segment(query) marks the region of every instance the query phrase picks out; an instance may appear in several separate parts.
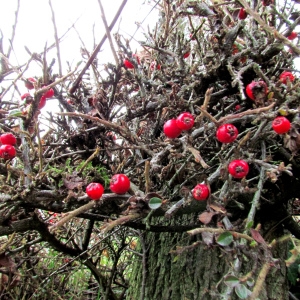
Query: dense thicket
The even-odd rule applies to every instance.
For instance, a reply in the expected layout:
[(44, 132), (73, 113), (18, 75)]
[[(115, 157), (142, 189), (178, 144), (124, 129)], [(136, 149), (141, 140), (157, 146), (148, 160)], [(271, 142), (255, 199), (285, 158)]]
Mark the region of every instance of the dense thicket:
[[(299, 82), (294, 60), (299, 54), (297, 28), (300, 18), (295, 1), (205, 1), (164, 0), (152, 3), (161, 13), (156, 27), (146, 35), (138, 51), (130, 48), (130, 42), (106, 24), (106, 30), (115, 62), (102, 65), (96, 59), (105, 37), (94, 50), (85, 48), (85, 63), (62, 74), (57, 74), (55, 62), (47, 61), (47, 48), (40, 54), (32, 54), (25, 65), (11, 66), (9, 54), (1, 47), (1, 79), (0, 122), (1, 133), (10, 132), (17, 137), (16, 158), (4, 157), (0, 160), (0, 234), (3, 239), (0, 254), (2, 280), (1, 295), (4, 299), (44, 299), (45, 291), (55, 299), (84, 299), (125, 299), (128, 288), (127, 299), (228, 299), (232, 297), (255, 299), (287, 299), (290, 285), (296, 286), (299, 227), (296, 218), (299, 208)], [(162, 129), (169, 119), (176, 119), (183, 111), (191, 113), (195, 121), (191, 129), (181, 131), (175, 138), (168, 138)], [(111, 193), (108, 183), (114, 174), (126, 174), (132, 183), (128, 193), (120, 195)], [(224, 124), (233, 124), (238, 130), (237, 138), (223, 144), (216, 136), (217, 129)], [(55, 92), (51, 98), (57, 98), (62, 112), (56, 115), (44, 112), (42, 103), (49, 88)], [(84, 189), (90, 182), (102, 183), (106, 191), (99, 201), (91, 202)], [(292, 126), (279, 135), (272, 127), (274, 118), (284, 116)], [(201, 182), (209, 188), (209, 196), (201, 201), (195, 200), (195, 186)], [(244, 167), (234, 167), (231, 174), (227, 168), (233, 160), (244, 161), (249, 165), (249, 173), (236, 177)], [(34, 61), (41, 66), (40, 74), (28, 74), (27, 67)], [(25, 83), (30, 89), (22, 101), (17, 85)], [(46, 119), (52, 124), (46, 129), (40, 126)], [(232, 128), (223, 134), (234, 135)], [(133, 268), (131, 263), (135, 256), (137, 263)], [(31, 89), (29, 76), (35, 81)], [(121, 6), (114, 20), (121, 14)], [(287, 247), (294, 248), (290, 254)]]

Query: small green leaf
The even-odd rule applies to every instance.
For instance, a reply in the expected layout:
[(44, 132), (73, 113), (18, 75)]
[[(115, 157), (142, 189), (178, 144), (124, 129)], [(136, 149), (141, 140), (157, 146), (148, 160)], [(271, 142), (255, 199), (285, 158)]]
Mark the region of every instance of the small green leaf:
[(252, 242), (251, 240), (250, 247), (256, 247), (257, 246), (257, 242), (253, 240)]
[(154, 210), (158, 208), (162, 205), (162, 201), (161, 199), (157, 197), (154, 197), (150, 199), (148, 204), (151, 210), (152, 209)]
[(178, 254), (177, 256), (175, 256), (172, 262), (175, 263), (176, 263), (179, 258)]
[(251, 295), (251, 291), (244, 285), (242, 284), (238, 284), (235, 288), (235, 292), (237, 296), (241, 299), (246, 299), (247, 297)]
[(249, 229), (253, 227), (254, 222), (252, 221), (251, 221), (247, 223), (246, 228), (247, 229)]
[(8, 112), (10, 113), (8, 115), (11, 117), (15, 117), (22, 116), (22, 112), (18, 109), (14, 109)]
[(255, 282), (255, 280), (254, 279), (250, 277), (250, 278), (247, 279), (247, 282), (246, 282), (249, 287), (250, 287), (254, 286)]
[(225, 277), (224, 282), (226, 285), (232, 288), (236, 286), (240, 283), (239, 280), (240, 279), (232, 275), (229, 275)]
[(227, 246), (231, 244), (233, 240), (233, 237), (231, 233), (229, 232), (224, 232), (221, 234), (220, 235), (217, 240), (217, 243), (222, 246)]

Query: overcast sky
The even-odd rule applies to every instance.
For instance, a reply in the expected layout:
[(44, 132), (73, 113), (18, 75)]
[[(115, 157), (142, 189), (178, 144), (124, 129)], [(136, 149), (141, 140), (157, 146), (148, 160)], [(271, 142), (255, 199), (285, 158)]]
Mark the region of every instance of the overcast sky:
[[(12, 61), (16, 58), (20, 64), (27, 60), (29, 57), (23, 46), (29, 47), (30, 51), (39, 53), (43, 51), (46, 41), (49, 46), (54, 42), (54, 31), (51, 19), (51, 12), (48, 0), (20, 0), (20, 7), (14, 44), (15, 55), (10, 56)], [(75, 22), (75, 27), (88, 50), (92, 52), (94, 43), (93, 36), (93, 25), (94, 27), (96, 44), (100, 41), (104, 34), (104, 30), (99, 7), (98, 0), (52, 0), (52, 5), (55, 11), (55, 17), (59, 36), (62, 36)], [(153, 5), (146, 4), (150, 1), (136, 0), (128, 0), (120, 18), (112, 31), (114, 33), (119, 29), (120, 34), (128, 38), (133, 35), (137, 27), (134, 22), (141, 22), (146, 18), (142, 26), (146, 31), (148, 23), (152, 27), (156, 20), (157, 10), (153, 10), (151, 14), (148, 15)], [(11, 38), (12, 27), (14, 23), (17, 0), (0, 0), (2, 3), (0, 13), (0, 27), (4, 36), (4, 48), (7, 49), (8, 45), (7, 38)], [(70, 60), (77, 55), (79, 58), (80, 41), (75, 30), (73, 28), (64, 38), (61, 44), (62, 60)], [(102, 0), (108, 23), (109, 24), (113, 18), (123, 0)], [(112, 58), (106, 56), (111, 51), (102, 51), (99, 59), (103, 58), (103, 63)], [(138, 41), (143, 39), (142, 29), (134, 35)], [(131, 44), (133, 48), (137, 48), (137, 43), (133, 40)], [(52, 49), (52, 55), (55, 56), (56, 50)], [(108, 43), (103, 47), (109, 50)]]
[[(98, 0), (52, 0), (52, 6), (55, 12), (55, 19), (59, 38), (67, 32), (60, 44), (61, 58), (63, 64), (63, 75), (67, 73), (67, 66), (65, 62), (68, 61), (73, 68), (82, 58), (80, 54), (80, 49), (82, 45), (78, 35), (79, 34), (90, 54), (94, 48), (94, 35), (96, 45), (100, 42), (105, 33)], [(27, 62), (30, 56), (25, 49), (25, 45), (33, 53), (42, 53), (46, 44), (51, 46), (55, 41), (51, 10), (49, 4), (49, 0), (20, 0), (20, 9), (17, 19), (16, 32), (13, 44), (15, 50), (10, 54), (9, 62), (15, 66), (22, 65)], [(121, 16), (112, 31), (112, 33), (118, 32), (126, 38), (130, 39), (133, 34), (137, 41), (145, 40), (143, 32), (147, 31), (147, 26), (154, 27), (156, 22), (158, 13), (157, 9), (152, 10), (153, 5), (153, 1), (141, 0), (128, 0), (126, 5), (122, 12)], [(14, 23), (17, 4), (17, 0), (0, 0), (1, 7), (0, 12), (0, 28), (3, 35), (4, 54), (8, 49)], [(102, 0), (108, 24), (110, 24), (123, 0)], [(109, 61), (114, 62), (109, 45), (107, 40), (97, 57), (100, 65)], [(24, 75), (26, 77), (38, 77), (42, 76), (42, 71), (40, 66), (34, 61)], [(42, 113), (49, 111), (59, 111), (56, 100), (52, 98), (43, 109)], [(10, 100), (19, 101), (20, 95), (16, 93), (11, 89), (5, 96), (5, 100)], [(47, 53), (48, 64), (53, 58), (57, 58), (56, 52), (56, 47)], [(132, 51), (140, 47), (138, 42), (133, 39), (130, 44)], [(21, 94), (29, 92), (22, 83), (17, 85)], [(1, 83), (3, 88), (10, 82), (5, 80)], [(142, 23), (140, 29), (136, 32), (137, 27), (136, 22)], [(16, 78), (17, 74), (15, 72), (9, 76), (12, 79)], [(75, 23), (76, 30), (67, 30)], [(56, 72), (58, 72), (58, 64), (56, 63), (54, 67)]]

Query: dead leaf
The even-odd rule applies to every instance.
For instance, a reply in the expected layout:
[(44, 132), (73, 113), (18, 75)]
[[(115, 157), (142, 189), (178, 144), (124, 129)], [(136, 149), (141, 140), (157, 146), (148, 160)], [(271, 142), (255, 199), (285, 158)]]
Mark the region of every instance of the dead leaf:
[(209, 203), (209, 207), (213, 209), (215, 212), (223, 214), (226, 214), (227, 211), (226, 210), (223, 206), (219, 206), (221, 205), (215, 203), (211, 203), (210, 205)]
[(6, 268), (9, 268), (11, 270), (15, 270), (16, 266), (13, 260), (9, 257), (4, 254), (6, 253), (4, 253), (0, 255), (0, 266), (2, 266)]
[(200, 214), (199, 217), (200, 222), (201, 222), (206, 225), (210, 223), (212, 218), (216, 213), (214, 212), (204, 212)]
[(82, 189), (82, 186), (86, 184), (86, 181), (77, 175), (77, 172), (73, 172), (72, 174), (67, 174), (65, 179), (64, 180), (64, 184), (66, 188), (70, 190), (74, 190), (75, 188), (80, 189)]
[(257, 242), (265, 246), (267, 246), (267, 244), (263, 237), (261, 235), (258, 231), (252, 228), (250, 230), (252, 238)]
[(214, 233), (210, 232), (206, 232), (208, 231), (204, 232), (201, 233), (203, 242), (207, 245), (209, 246), (213, 244), (214, 242)]

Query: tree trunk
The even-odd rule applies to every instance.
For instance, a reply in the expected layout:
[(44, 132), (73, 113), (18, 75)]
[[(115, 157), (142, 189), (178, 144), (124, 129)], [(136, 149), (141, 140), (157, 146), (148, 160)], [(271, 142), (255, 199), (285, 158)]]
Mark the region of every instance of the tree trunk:
[[(214, 240), (211, 245), (206, 245), (200, 235), (190, 236), (186, 233), (171, 233), (167, 232), (159, 233), (146, 232), (143, 239), (144, 247), (148, 250), (146, 254), (146, 265), (141, 257), (138, 257), (134, 264), (130, 281), (130, 287), (127, 294), (127, 300), (151, 300), (155, 299), (164, 300), (181, 300), (240, 299), (232, 288), (228, 288), (223, 279), (228, 275), (234, 275), (242, 280), (253, 269), (253, 283), (259, 281), (257, 277), (264, 263), (268, 261), (266, 253), (261, 245), (252, 248), (247, 245), (243, 245), (237, 239), (228, 247), (219, 246)], [(260, 300), (269, 299), (284, 300), (288, 299), (288, 286), (286, 277), (286, 267), (284, 262), (287, 252), (287, 243), (281, 243), (273, 252), (273, 257), (280, 259), (270, 269), (258, 297)], [(195, 217), (187, 215), (167, 222), (169, 226), (180, 221), (182, 225), (190, 224)], [(143, 274), (146, 274), (144, 291), (143, 295)], [(247, 286), (248, 290), (253, 291), (254, 286)], [(160, 219), (156, 222), (162, 224), (162, 220)]]

